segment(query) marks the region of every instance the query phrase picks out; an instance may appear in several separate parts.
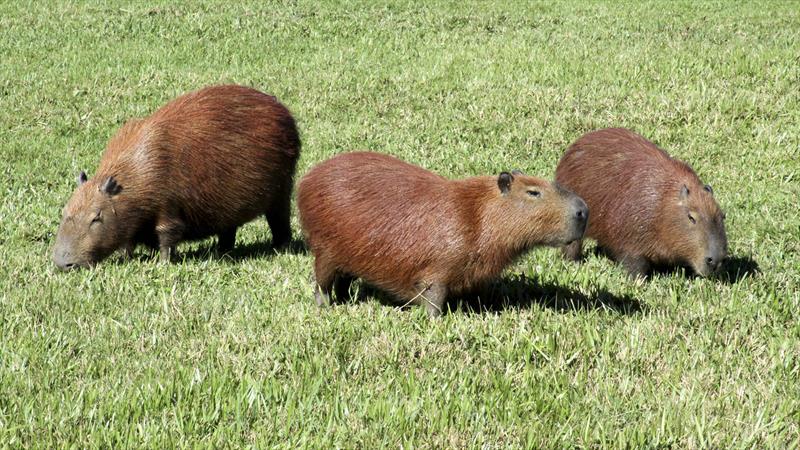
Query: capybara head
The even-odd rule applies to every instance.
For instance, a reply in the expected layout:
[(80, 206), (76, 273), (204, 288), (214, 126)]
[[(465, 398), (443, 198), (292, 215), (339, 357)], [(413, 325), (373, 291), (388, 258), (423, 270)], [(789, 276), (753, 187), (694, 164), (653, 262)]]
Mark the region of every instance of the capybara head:
[(661, 231), (666, 243), (674, 243), (677, 251), (694, 270), (699, 276), (706, 276), (718, 270), (727, 256), (727, 241), (724, 223), (725, 215), (719, 207), (713, 196), (712, 188), (708, 185), (697, 184), (690, 187), (685, 184), (679, 184), (675, 192), (664, 193), (671, 196), (674, 208), (665, 208)]
[(557, 184), (538, 178), (525, 175), (516, 170), (509, 173), (504, 171), (498, 176), (497, 183), (501, 192), (502, 218), (494, 217), (509, 225), (504, 228), (514, 242), (524, 242), (526, 247), (541, 245), (557, 246), (567, 244), (582, 238), (587, 224), (589, 212), (587, 205), (580, 197)]
[(673, 238), (666, 241), (676, 241), (677, 252), (682, 255), (698, 275), (706, 276), (719, 270), (728, 254), (728, 240), (725, 234), (725, 216), (714, 198), (714, 192), (709, 185), (699, 185), (690, 187), (683, 183), (678, 189), (675, 199), (676, 207), (674, 211), (669, 211), (669, 217), (666, 221), (664, 231), (670, 233), (674, 230), (675, 234)]
[(53, 253), (53, 260), (57, 267), (64, 270), (91, 266), (108, 256), (121, 245), (123, 239), (121, 222), (118, 217), (114, 205), (115, 198), (123, 189), (113, 177), (105, 177), (97, 182), (96, 178), (88, 181), (85, 173), (81, 172), (78, 178), (78, 187), (63, 210), (61, 223), (59, 228)]

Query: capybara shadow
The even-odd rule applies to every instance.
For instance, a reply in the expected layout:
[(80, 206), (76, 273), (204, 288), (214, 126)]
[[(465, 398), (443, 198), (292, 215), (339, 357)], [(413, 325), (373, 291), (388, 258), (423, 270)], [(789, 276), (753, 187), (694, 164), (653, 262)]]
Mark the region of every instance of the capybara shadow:
[[(649, 265), (648, 272), (640, 273), (632, 273), (628, 272), (629, 278), (640, 278), (646, 280), (651, 280), (655, 277), (660, 276), (666, 277), (679, 276), (691, 279), (700, 278), (688, 264), (660, 264), (654, 263)], [(615, 257), (604, 247), (596, 245), (591, 252), (595, 257), (608, 259), (613, 262)]]
[[(216, 259), (235, 263), (252, 259), (269, 259), (278, 254), (305, 255), (309, 252), (303, 239), (294, 238), (288, 245), (276, 248), (271, 241), (253, 242), (238, 245), (229, 252), (221, 253), (215, 241), (211, 240), (195, 248), (185, 250), (180, 253), (181, 260), (190, 261)], [(122, 264), (131, 260), (142, 262), (150, 261), (158, 256), (158, 249), (153, 247), (140, 246), (129, 255), (121, 254), (117, 257), (109, 258), (109, 264)]]
[(207, 245), (201, 246), (195, 249), (186, 251), (181, 253), (181, 258), (187, 260), (215, 258), (235, 262), (253, 259), (268, 259), (277, 254), (305, 255), (309, 252), (304, 240), (295, 238), (291, 240), (288, 244), (280, 247), (275, 247), (272, 241), (266, 241), (252, 242), (238, 245), (228, 252), (222, 253), (218, 252), (218, 246), (213, 241), (209, 241)]
[(594, 289), (589, 295), (562, 285), (550, 283), (541, 283), (524, 275), (518, 275), (505, 278), (491, 285), (485, 299), (473, 293), (460, 299), (449, 305), (454, 312), (459, 305), (467, 313), (481, 314), (486, 313), (495, 313), (511, 309), (528, 309), (535, 305), (553, 310), (561, 313), (575, 311), (605, 310), (619, 314), (632, 315), (641, 313), (646, 308), (638, 300), (630, 296), (620, 296), (603, 289)]
[[(528, 309), (536, 305), (559, 312), (605, 310), (624, 315), (634, 315), (643, 312), (646, 308), (641, 302), (630, 296), (619, 296), (603, 289), (597, 290), (588, 295), (564, 286), (550, 283), (542, 284), (523, 275), (515, 275), (493, 282), (485, 291), (485, 299), (475, 292), (448, 298), (443, 311), (453, 313), (476, 314), (498, 313), (506, 310), (521, 309)], [(336, 298), (336, 303), (343, 304), (359, 302), (371, 298), (386, 306), (410, 308), (410, 305), (404, 305), (388, 293), (366, 283), (362, 282), (354, 286), (347, 292), (340, 292)]]
[(722, 281), (729, 284), (734, 284), (747, 277), (753, 278), (761, 273), (760, 267), (757, 262), (748, 256), (732, 256), (727, 259), (723, 265), (722, 269), (718, 275), (718, 278)]
[[(709, 276), (710, 280), (717, 280), (727, 284), (732, 284), (737, 283), (743, 278), (756, 276), (761, 273), (760, 267), (756, 261), (749, 257), (729, 256), (723, 262), (718, 272)], [(690, 266), (684, 265), (657, 264), (652, 266), (650, 271), (643, 279), (651, 279), (655, 276), (682, 276), (689, 279), (700, 278)], [(597, 257), (602, 257), (613, 259), (603, 247), (599, 246), (595, 246), (591, 253)]]

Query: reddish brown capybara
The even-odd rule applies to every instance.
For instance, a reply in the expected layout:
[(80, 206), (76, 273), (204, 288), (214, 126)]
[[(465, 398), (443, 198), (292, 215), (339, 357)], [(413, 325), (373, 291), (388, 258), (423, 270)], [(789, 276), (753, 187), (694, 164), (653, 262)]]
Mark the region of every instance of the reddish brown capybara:
[(388, 292), (403, 302), (424, 305), (430, 317), (441, 315), (446, 296), (465, 293), (493, 280), (517, 257), (532, 247), (540, 245), (559, 246), (582, 238), (588, 214), (587, 206), (578, 196), (550, 182), (516, 172), (451, 181), (429, 171), (384, 154), (365, 152), (355, 152), (340, 155), (319, 164), (300, 180), (298, 187), (298, 205), (301, 224), (309, 246), (315, 256), (316, 300), (320, 306), (329, 304), (332, 290), (338, 296), (347, 290), (353, 278), (361, 278), (370, 284)]
[(149, 117), (128, 121), (109, 142), (94, 177), (88, 180), (83, 172), (79, 175), (79, 185), (64, 209), (53, 254), (54, 263), (62, 269), (93, 265), (120, 248), (131, 254), (136, 244), (141, 243), (160, 249), (161, 260), (169, 260), (178, 242), (218, 235), (218, 250), (224, 252), (232, 249), (238, 227), (262, 214), (266, 216), (275, 246), (283, 246), (290, 241), (290, 203), (294, 172), (300, 149), (300, 141), (294, 120), (289, 111), (273, 97), (253, 89), (235, 85), (225, 85), (205, 88), (182, 96), (168, 103)]
[[(705, 276), (719, 269), (727, 254), (727, 242), (724, 223), (725, 216), (715, 200), (710, 185), (704, 185), (689, 165), (671, 157), (664, 151), (643, 137), (627, 129), (614, 128), (591, 132), (583, 136), (570, 146), (559, 162), (556, 173), (556, 181), (583, 198), (592, 212), (585, 237), (595, 239), (604, 252), (621, 263), (632, 276), (645, 276), (652, 266), (690, 265), (698, 275)], [(565, 258), (580, 260), (582, 240), (578, 240), (564, 248)]]

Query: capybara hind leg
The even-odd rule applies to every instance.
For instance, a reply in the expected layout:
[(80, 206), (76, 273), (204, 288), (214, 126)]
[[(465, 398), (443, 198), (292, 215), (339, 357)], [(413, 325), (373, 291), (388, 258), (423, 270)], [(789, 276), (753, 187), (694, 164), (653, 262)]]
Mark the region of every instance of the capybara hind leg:
[(561, 247), (563, 257), (568, 260), (573, 261), (580, 261), (582, 258), (582, 240), (579, 239), (567, 245)]
[(646, 277), (650, 267), (649, 263), (643, 256), (624, 256), (620, 262), (627, 271), (629, 276), (634, 279)]
[(290, 196), (283, 196), (286, 198), (277, 199), (265, 215), (267, 221), (271, 230), (273, 247), (278, 248), (284, 248), (290, 244), (292, 235), (290, 221)]
[(354, 279), (352, 276), (340, 273), (336, 275), (334, 280), (333, 291), (335, 295), (336, 300), (340, 302), (350, 297), (349, 289)]
[(160, 219), (155, 228), (158, 239), (160, 258), (162, 262), (170, 262), (176, 255), (176, 245), (182, 238), (185, 227), (181, 221), (173, 219)]
[(330, 297), (334, 282), (335, 276), (335, 267), (325, 258), (318, 255), (315, 260), (315, 299), (319, 307), (329, 306), (331, 303), (331, 299)]
[(440, 283), (432, 283), (427, 285), (427, 287), (421, 283), (417, 283), (420, 290), (417, 296), (416, 303), (425, 307), (428, 317), (433, 318), (439, 317), (443, 312), (445, 302), (447, 293), (446, 286)]
[(228, 253), (233, 250), (237, 229), (238, 228), (233, 228), (224, 232), (223, 232), (218, 235), (217, 250), (218, 254), (223, 254)]

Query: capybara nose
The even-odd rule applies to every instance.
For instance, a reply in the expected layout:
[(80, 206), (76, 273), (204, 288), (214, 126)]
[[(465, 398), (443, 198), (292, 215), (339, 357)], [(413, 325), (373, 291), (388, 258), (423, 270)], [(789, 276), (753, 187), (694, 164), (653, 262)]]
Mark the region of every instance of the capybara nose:
[(574, 213), (576, 220), (584, 222), (588, 220), (589, 211), (588, 207), (583, 200), (579, 200), (576, 204), (575, 213)]
[(59, 270), (66, 271), (72, 270), (75, 266), (75, 264), (74, 263), (70, 263), (58, 261), (55, 262), (56, 266)]
[(720, 267), (722, 262), (722, 258), (716, 258), (712, 256), (706, 256), (705, 261), (707, 265), (711, 271), (717, 271)]
[(53, 256), (54, 262), (58, 269), (65, 271), (71, 270), (76, 268), (76, 264), (72, 261), (70, 259), (67, 254), (61, 254)]

